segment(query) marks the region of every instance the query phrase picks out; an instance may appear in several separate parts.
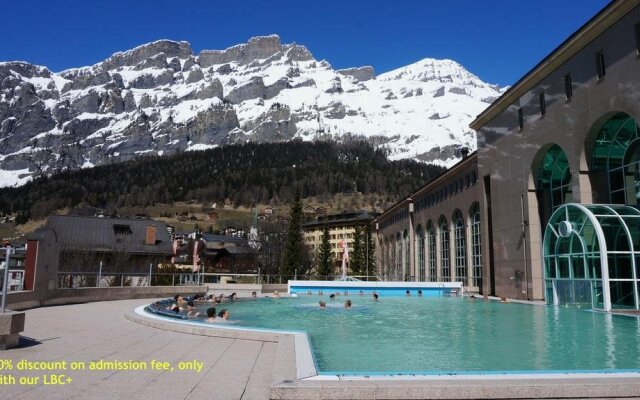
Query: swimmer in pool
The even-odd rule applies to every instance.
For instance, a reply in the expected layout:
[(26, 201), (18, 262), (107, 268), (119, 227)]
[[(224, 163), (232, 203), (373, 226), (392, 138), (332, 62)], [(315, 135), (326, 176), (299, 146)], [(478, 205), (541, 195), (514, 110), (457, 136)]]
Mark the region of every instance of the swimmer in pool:
[(213, 307), (211, 307), (207, 309), (207, 318), (206, 322), (211, 323), (215, 322), (216, 316), (216, 309)]

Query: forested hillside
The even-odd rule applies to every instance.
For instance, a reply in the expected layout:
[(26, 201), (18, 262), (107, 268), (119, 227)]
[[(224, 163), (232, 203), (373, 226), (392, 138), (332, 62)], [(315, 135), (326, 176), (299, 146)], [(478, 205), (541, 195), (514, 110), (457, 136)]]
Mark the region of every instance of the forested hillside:
[(440, 167), (408, 160), (389, 161), (383, 151), (363, 142), (344, 143), (291, 141), (284, 143), (231, 145), (205, 151), (183, 153), (170, 157), (144, 157), (133, 161), (62, 173), (38, 179), (18, 188), (5, 188), (0, 190), (0, 211), (4, 213), (18, 213), (18, 223), (31, 218), (41, 218), (55, 210), (82, 204), (108, 209), (136, 206), (143, 207), (159, 203), (169, 204), (179, 201), (217, 202), (230, 201), (236, 206), (245, 205), (290, 203), (297, 192), (304, 198), (311, 196), (319, 197), (354, 192), (383, 194), (391, 202), (407, 195), (443, 171)]

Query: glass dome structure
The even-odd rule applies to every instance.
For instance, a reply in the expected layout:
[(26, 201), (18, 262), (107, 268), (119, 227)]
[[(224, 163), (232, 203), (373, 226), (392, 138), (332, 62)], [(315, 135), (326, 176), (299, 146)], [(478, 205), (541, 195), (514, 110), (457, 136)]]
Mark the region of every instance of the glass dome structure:
[(551, 216), (545, 230), (543, 247), (544, 273), (547, 302), (556, 305), (572, 305), (608, 311), (615, 309), (639, 309), (640, 275), (640, 211), (633, 207), (622, 205), (594, 205), (569, 203), (559, 207)]

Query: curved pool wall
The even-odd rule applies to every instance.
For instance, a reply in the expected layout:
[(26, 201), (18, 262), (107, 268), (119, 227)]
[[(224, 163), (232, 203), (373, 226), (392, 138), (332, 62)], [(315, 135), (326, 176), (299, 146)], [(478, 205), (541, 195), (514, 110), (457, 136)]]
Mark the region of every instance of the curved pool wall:
[(140, 306), (132, 313), (125, 313), (125, 317), (132, 321), (159, 329), (197, 335), (277, 343), (269, 398), (288, 399), (344, 398), (365, 398), (396, 399), (401, 392), (403, 398), (412, 399), (457, 398), (484, 398), (505, 399), (558, 398), (575, 399), (598, 398), (640, 398), (640, 373), (631, 371), (583, 372), (567, 371), (563, 373), (541, 371), (514, 374), (508, 371), (489, 374), (476, 373), (429, 375), (414, 374), (388, 375), (339, 374), (335, 375), (318, 374), (306, 334), (299, 332), (211, 325), (185, 320), (170, 320), (166, 317), (150, 314), (147, 306)]
[[(221, 323), (212, 324), (179, 316), (172, 312), (164, 312), (151, 304), (137, 307), (133, 313), (125, 313), (125, 318), (137, 323), (159, 329), (188, 334), (235, 339), (279, 343), (279, 347), (285, 347), (280, 350), (287, 353), (294, 371), (290, 371), (297, 380), (312, 378), (319, 375), (307, 332), (292, 330), (260, 328), (254, 328)], [(166, 304), (171, 303), (172, 299), (160, 301)]]
[(356, 281), (330, 281), (290, 280), (288, 283), (288, 292), (290, 295), (305, 294), (311, 291), (314, 295), (320, 291), (327, 295), (333, 292), (350, 292), (355, 295), (361, 291), (366, 294), (376, 293), (381, 296), (406, 296), (407, 289), (411, 296), (418, 296), (418, 290), (422, 291), (422, 296), (427, 297), (435, 297), (451, 295), (461, 295), (463, 290), (461, 282), (400, 282)]

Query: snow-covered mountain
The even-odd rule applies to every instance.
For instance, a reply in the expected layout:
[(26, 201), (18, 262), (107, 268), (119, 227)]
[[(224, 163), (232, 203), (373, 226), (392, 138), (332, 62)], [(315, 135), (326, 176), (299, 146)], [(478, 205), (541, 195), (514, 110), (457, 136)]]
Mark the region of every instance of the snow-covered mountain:
[(277, 35), (251, 38), (249, 42), (223, 50), (205, 50), (195, 56), (188, 42), (161, 40), (118, 53), (95, 65), (54, 73), (46, 68), (23, 62), (0, 62), (0, 186), (19, 185), (36, 175), (127, 160), (146, 154), (166, 155), (182, 151), (198, 150), (245, 141), (275, 142), (298, 138), (309, 140), (365, 138), (375, 144), (388, 148), (392, 158), (412, 158), (448, 165), (458, 160), (460, 147), (476, 148), (475, 134), (468, 128), (469, 122), (503, 92), (497, 87), (483, 82), (454, 61), (428, 59), (376, 76), (371, 67), (334, 70), (328, 62), (315, 60), (305, 46), (282, 43)]

